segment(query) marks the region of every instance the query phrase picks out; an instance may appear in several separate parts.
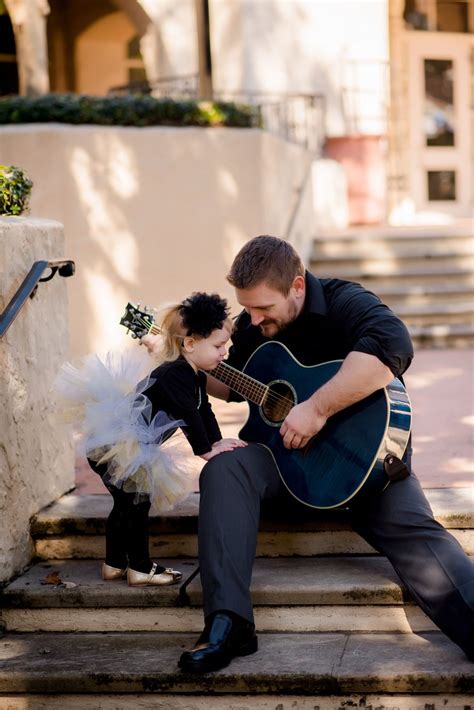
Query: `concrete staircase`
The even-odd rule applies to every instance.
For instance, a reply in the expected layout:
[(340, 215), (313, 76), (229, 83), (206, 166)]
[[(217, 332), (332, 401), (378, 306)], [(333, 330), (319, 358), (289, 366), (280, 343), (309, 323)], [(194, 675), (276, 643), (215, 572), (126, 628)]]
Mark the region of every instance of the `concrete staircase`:
[(317, 276), (332, 276), (358, 282), (374, 292), (407, 323), (416, 345), (447, 347), (473, 345), (474, 338), (474, 221), (467, 220), (447, 227), (373, 228), (353, 229), (344, 233), (322, 236), (315, 240), (310, 267)]
[[(287, 512), (267, 510), (263, 516), (252, 586), (260, 646), (259, 654), (235, 660), (227, 669), (200, 678), (180, 673), (175, 664), (182, 650), (191, 645), (202, 626), (201, 590), (198, 578), (189, 587), (190, 606), (180, 607), (177, 587), (131, 589), (123, 582), (104, 583), (99, 576), (104, 552), (104, 526), (111, 502), (107, 495), (80, 496), (69, 493), (32, 520), (32, 532), (39, 560), (24, 574), (4, 588), (0, 601), (4, 635), (0, 640), (0, 710), (72, 708), (89, 709), (162, 708), (193, 709), (338, 710), (344, 707), (413, 710), (470, 710), (474, 692), (474, 667), (459, 649), (434, 628), (429, 619), (411, 602), (386, 559), (380, 556), (350, 529), (344, 511), (315, 515), (302, 508), (296, 519)], [(169, 516), (152, 519), (152, 548), (154, 557), (190, 573), (196, 566), (197, 494)], [(436, 518), (449, 528), (470, 554), (474, 554), (474, 516), (471, 488), (427, 490)]]

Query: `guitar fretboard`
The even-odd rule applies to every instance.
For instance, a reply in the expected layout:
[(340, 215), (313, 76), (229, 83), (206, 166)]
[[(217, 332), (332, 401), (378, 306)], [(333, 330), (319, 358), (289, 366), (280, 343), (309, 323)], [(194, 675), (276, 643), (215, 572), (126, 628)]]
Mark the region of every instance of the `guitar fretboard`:
[(208, 373), (224, 384), (228, 385), (231, 389), (242, 395), (246, 399), (260, 406), (261, 406), (268, 391), (268, 387), (247, 375), (232, 367), (226, 363), (222, 362), (214, 369)]

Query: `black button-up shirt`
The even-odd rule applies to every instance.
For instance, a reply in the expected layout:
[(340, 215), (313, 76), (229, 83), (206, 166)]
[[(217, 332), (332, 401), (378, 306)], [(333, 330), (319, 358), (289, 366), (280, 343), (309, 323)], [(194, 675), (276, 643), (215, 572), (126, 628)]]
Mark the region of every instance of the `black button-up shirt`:
[[(318, 279), (306, 271), (306, 292), (304, 306), (300, 315), (272, 339), (284, 344), (303, 365), (314, 365), (337, 359), (344, 359), (352, 350), (375, 356), (388, 367), (396, 377), (400, 377), (409, 366), (413, 357), (413, 347), (407, 329), (400, 319), (375, 295), (358, 284), (337, 279)], [(228, 359), (229, 364), (241, 370), (257, 347), (269, 340), (261, 332), (259, 326), (253, 326), (249, 315), (244, 310), (237, 320)], [(240, 400), (239, 396), (232, 393), (231, 400)]]

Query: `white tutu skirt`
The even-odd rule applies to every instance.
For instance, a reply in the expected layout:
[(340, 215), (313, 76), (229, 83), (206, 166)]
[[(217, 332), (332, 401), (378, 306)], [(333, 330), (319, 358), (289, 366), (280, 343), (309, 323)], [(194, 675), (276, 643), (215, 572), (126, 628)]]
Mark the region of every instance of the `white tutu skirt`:
[(58, 415), (61, 420), (71, 424), (79, 439), (79, 452), (95, 462), (107, 466), (104, 482), (136, 494), (137, 502), (145, 497), (150, 499), (155, 510), (163, 512), (171, 509), (192, 492), (194, 487), (192, 457), (182, 434), (171, 436), (186, 423), (181, 420), (174, 420), (161, 410), (152, 418), (152, 405), (143, 392), (154, 382), (149, 373), (150, 359), (147, 353), (138, 348), (109, 353), (103, 358), (96, 354), (87, 355), (76, 365), (68, 362), (63, 365), (55, 384), (59, 408)]

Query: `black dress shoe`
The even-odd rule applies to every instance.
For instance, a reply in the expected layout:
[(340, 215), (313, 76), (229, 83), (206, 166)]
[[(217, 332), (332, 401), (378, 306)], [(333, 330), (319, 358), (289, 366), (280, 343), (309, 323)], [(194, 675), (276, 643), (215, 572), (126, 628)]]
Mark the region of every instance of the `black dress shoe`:
[(206, 622), (205, 628), (196, 645), (193, 649), (182, 654), (178, 665), (183, 671), (204, 673), (217, 670), (226, 667), (234, 657), (250, 655), (258, 651), (258, 643), (254, 625), (236, 614), (225, 611), (220, 611), (214, 613)]

